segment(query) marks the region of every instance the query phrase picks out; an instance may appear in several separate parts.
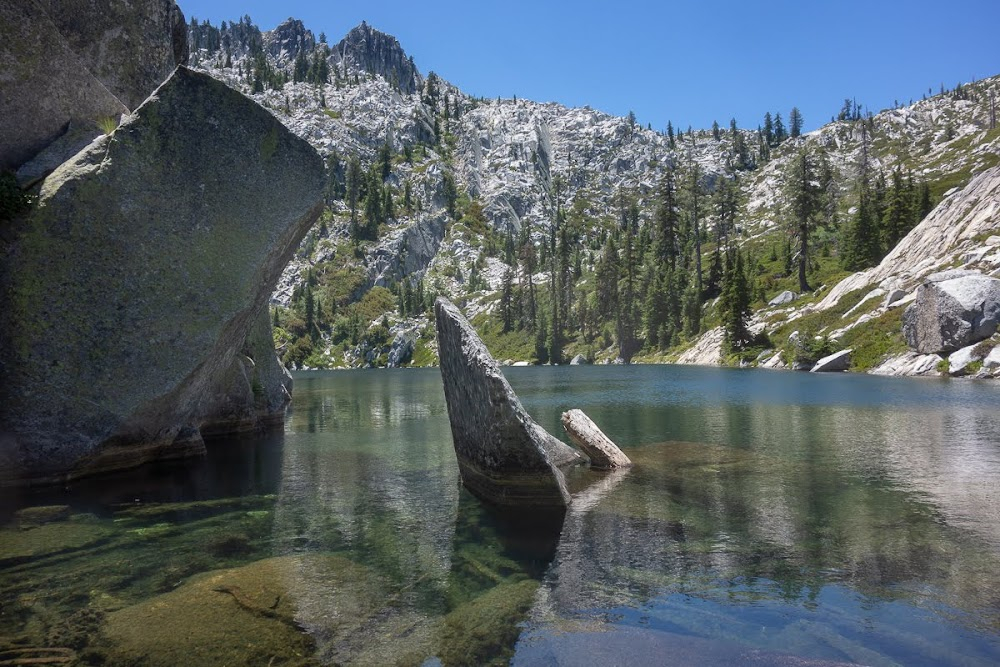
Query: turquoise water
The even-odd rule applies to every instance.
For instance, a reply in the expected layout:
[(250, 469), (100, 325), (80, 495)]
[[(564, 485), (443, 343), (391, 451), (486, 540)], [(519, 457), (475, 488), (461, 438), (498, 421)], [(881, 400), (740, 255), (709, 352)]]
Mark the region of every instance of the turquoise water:
[(510, 368), (506, 372), (527, 410), (556, 435), (562, 410), (582, 407), (636, 463), (630, 471), (608, 474), (575, 468), (568, 477), (575, 501), (564, 518), (496, 513), (460, 487), (438, 370), (307, 372), (296, 376), (295, 399), (283, 433), (215, 443), (208, 458), (192, 466), (153, 467), (130, 475), (81, 483), (68, 490), (5, 497), (0, 510), (0, 662), (48, 647), (81, 664), (508, 664), (737, 664), (996, 665), (1000, 658), (1000, 386), (985, 382), (899, 379), (665, 366)]

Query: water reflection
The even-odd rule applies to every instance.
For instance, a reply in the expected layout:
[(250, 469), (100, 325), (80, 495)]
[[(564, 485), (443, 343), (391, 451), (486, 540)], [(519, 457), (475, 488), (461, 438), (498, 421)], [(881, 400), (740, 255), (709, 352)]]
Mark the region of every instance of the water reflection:
[[(527, 409), (552, 433), (561, 433), (560, 411), (579, 406), (629, 453), (635, 468), (608, 474), (576, 468), (567, 479), (575, 501), (565, 516), (515, 515), (490, 509), (460, 487), (438, 370), (300, 374), (285, 432), (213, 445), (207, 458), (192, 467), (165, 466), (81, 484), (65, 491), (7, 498), (0, 532), (0, 646), (75, 641), (86, 651), (107, 650), (106, 664), (210, 664), (254, 662), (239, 652), (256, 645), (262, 662), (304, 651), (325, 664), (521, 664), (656, 664), (665, 653), (676, 664), (999, 664), (1000, 656), (1000, 525), (995, 494), (1000, 480), (1000, 430), (996, 386), (666, 367), (511, 369), (510, 378)], [(71, 508), (18, 512), (21, 505), (70, 504)], [(161, 632), (141, 620), (156, 617)]]

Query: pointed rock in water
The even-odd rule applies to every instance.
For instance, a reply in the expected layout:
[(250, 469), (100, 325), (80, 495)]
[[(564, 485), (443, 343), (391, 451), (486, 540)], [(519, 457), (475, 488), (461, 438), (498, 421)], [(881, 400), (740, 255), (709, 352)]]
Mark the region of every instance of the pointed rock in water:
[(4, 376), (0, 399), (0, 482), (55, 481), (205, 451), (199, 429), (210, 424), (213, 431), (249, 428), (281, 414), (290, 384), (274, 360), (266, 304), (279, 275), (319, 212), (325, 178), (322, 158), (263, 108), (219, 81), (181, 67), (116, 131), (95, 141), (45, 179), (36, 208), (25, 218), (10, 224), (0, 269), (0, 363)]
[(600, 469), (612, 469), (632, 466), (631, 460), (597, 426), (582, 410), (572, 409), (562, 414), (561, 419), (562, 424), (570, 438), (591, 460), (591, 466)]
[(854, 349), (846, 349), (819, 359), (809, 371), (813, 373), (830, 372), (840, 372), (848, 370), (852, 361), (850, 356)]
[(441, 372), (457, 458), (463, 482), (475, 494), (498, 505), (521, 506), (550, 506), (565, 507), (571, 499), (559, 466), (582, 462), (583, 458), (573, 449), (548, 433), (527, 414), (496, 362), (465, 318), (449, 300), (440, 297), (434, 302)]

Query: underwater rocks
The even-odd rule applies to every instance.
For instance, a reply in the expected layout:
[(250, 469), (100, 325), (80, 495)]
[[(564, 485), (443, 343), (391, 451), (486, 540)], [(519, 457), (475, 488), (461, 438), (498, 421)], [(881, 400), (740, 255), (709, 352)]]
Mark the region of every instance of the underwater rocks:
[(570, 496), (560, 466), (583, 462), (580, 454), (548, 433), (527, 414), (496, 362), (466, 319), (450, 301), (440, 297), (434, 302), (441, 371), (456, 454), (462, 479), (465, 485), (479, 497), (499, 505), (564, 507), (570, 503)]
[(632, 466), (632, 461), (599, 428), (582, 410), (572, 409), (562, 414), (561, 423), (574, 444), (582, 450), (591, 460), (591, 467), (601, 469), (612, 469)]
[(213, 78), (181, 67), (113, 133), (97, 140), (45, 179), (36, 208), (25, 218), (11, 224), (0, 268), (0, 361), (5, 377), (0, 404), (0, 483), (49, 482), (203, 452), (202, 424), (216, 433), (272, 418), (284, 406), (289, 385), (273, 358), (266, 312), (268, 298), (281, 271), (320, 211), (325, 166), (316, 152), (257, 104)]

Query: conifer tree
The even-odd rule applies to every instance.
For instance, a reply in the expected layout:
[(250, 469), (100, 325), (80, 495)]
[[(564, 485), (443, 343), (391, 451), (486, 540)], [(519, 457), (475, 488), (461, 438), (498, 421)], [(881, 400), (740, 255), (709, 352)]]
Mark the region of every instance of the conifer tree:
[(803, 119), (801, 113), (797, 107), (793, 107), (789, 115), (790, 135), (793, 138), (798, 138), (801, 134), (803, 123)]
[(774, 145), (780, 145), (787, 137), (787, 132), (782, 119), (780, 112), (778, 112), (775, 117), (774, 122)]
[(767, 146), (771, 146), (775, 145), (774, 140), (774, 131), (773, 120), (770, 112), (766, 112), (764, 117), (763, 128), (763, 140)]
[(513, 279), (515, 271), (515, 267), (509, 266), (505, 270), (503, 279), (500, 302), (500, 309), (501, 319), (503, 327), (502, 332), (506, 333), (513, 330), (515, 321), (514, 312), (514, 298)]
[(654, 247), (654, 260), (672, 269), (675, 265), (679, 249), (678, 228), (678, 215), (676, 195), (675, 172), (673, 166), (668, 164), (661, 178), (655, 215), (657, 229)]
[(785, 193), (789, 206), (790, 222), (793, 234), (798, 238), (798, 269), (799, 291), (804, 292), (811, 291), (807, 279), (809, 257), (809, 236), (815, 224), (815, 218), (821, 207), (821, 188), (818, 181), (813, 157), (804, 146), (791, 162), (785, 176)]
[(619, 297), (618, 284), (620, 277), (620, 261), (614, 235), (609, 234), (607, 238), (600, 257), (595, 268), (595, 276), (597, 295), (597, 318), (604, 320), (616, 317), (618, 312), (618, 303)]
[(886, 252), (890, 252), (911, 227), (913, 216), (910, 200), (912, 198), (906, 187), (900, 167), (897, 165), (893, 172), (887, 200), (881, 226), (883, 246)]
[(731, 352), (742, 350), (753, 341), (748, 328), (749, 319), (752, 313), (752, 289), (745, 267), (742, 252), (731, 250), (726, 253), (725, 269), (720, 300), (720, 311), (722, 316), (725, 346)]

